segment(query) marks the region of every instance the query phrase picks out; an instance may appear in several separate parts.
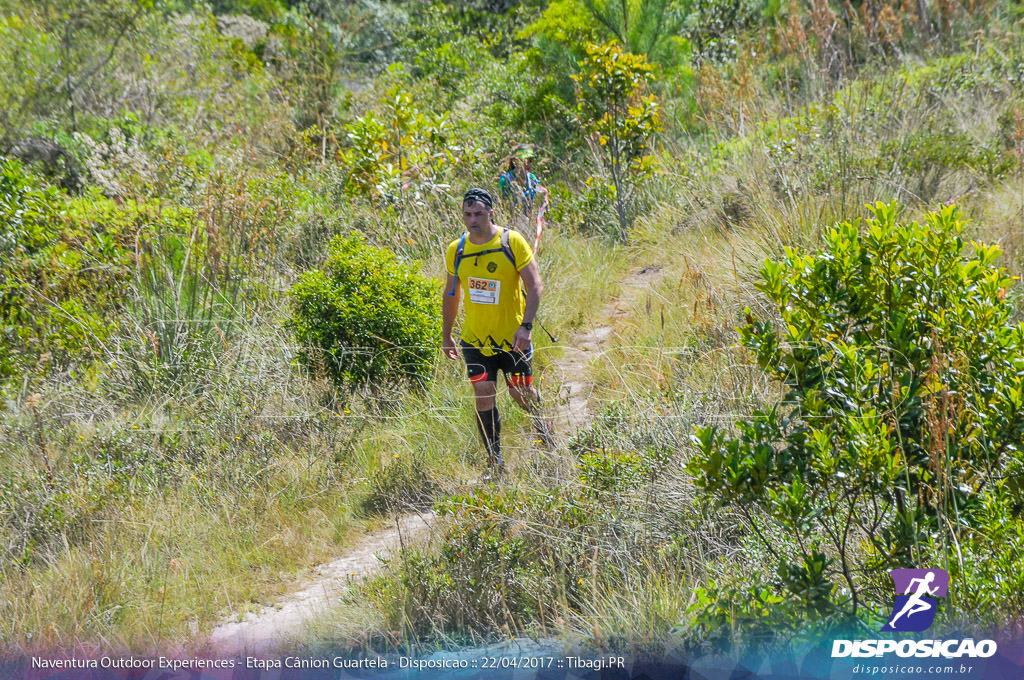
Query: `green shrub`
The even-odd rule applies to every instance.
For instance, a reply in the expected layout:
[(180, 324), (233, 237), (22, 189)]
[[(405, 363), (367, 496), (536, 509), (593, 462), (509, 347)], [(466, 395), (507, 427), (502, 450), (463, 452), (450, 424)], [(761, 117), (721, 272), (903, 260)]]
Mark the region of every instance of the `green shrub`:
[[(694, 441), (699, 449), (690, 466), (699, 487), (742, 512), (779, 564), (775, 582), (786, 590), (806, 617), (870, 618), (873, 604), (881, 611), (889, 599), (877, 580), (882, 569), (940, 564), (957, 578), (978, 568), (968, 559), (974, 550), (995, 541), (1005, 553), (1017, 534), (992, 518), (1009, 511), (1016, 493), (1012, 484), (1024, 465), (1024, 328), (1011, 322), (1011, 305), (1004, 297), (1013, 280), (995, 265), (999, 247), (973, 243), (973, 255), (964, 255), (963, 222), (954, 206), (926, 215), (923, 223), (900, 223), (898, 205), (877, 204), (867, 222), (847, 222), (827, 231), (824, 250), (811, 254), (788, 248), (782, 262), (765, 262), (758, 287), (777, 308), (778, 321), (759, 321), (750, 316), (740, 335), (761, 366), (784, 385), (786, 397), (769, 409), (738, 423), (735, 437), (715, 426), (698, 428)], [(1020, 553), (1002, 563), (998, 580), (1015, 578), (1021, 567)], [(972, 606), (966, 593), (962, 606)]]
[(516, 630), (539, 615), (538, 602), (551, 599), (565, 581), (574, 582), (566, 573), (579, 567), (579, 577), (584, 576), (583, 561), (565, 541), (544, 541), (522, 523), (525, 518), (536, 519), (535, 513), (552, 511), (556, 514), (565, 507), (558, 495), (541, 492), (523, 493), (516, 490), (502, 490), (491, 488), (443, 498), (437, 505), (439, 514), (451, 516), (453, 522), (446, 530), (442, 547), (436, 554), (425, 554), (414, 550), (403, 553), (400, 573), (380, 579), (370, 587), (391, 625), (406, 627), (416, 638), (439, 633), (462, 635), (488, 634), (504, 626)]
[(591, 177), (586, 180), (584, 186), (571, 189), (560, 182), (551, 187), (552, 203), (547, 216), (554, 222), (586, 235), (605, 235), (613, 238), (618, 234), (614, 206), (614, 189), (606, 183)]
[(289, 325), (300, 345), (300, 360), (315, 372), (327, 375), (341, 388), (368, 385), (373, 389), (381, 384), (408, 381), (420, 383), (427, 378), (433, 364), (440, 332), (437, 282), (423, 277), (413, 265), (402, 262), (388, 250), (367, 245), (360, 234), (334, 238), (329, 246), (330, 256), (323, 269), (306, 272), (291, 289), (293, 312)]
[(136, 274), (162, 276), (154, 243), (174, 238), (187, 240), (192, 221), (192, 212), (168, 206), (157, 200), (138, 202), (133, 200), (113, 201), (93, 191), (72, 199), (51, 188), (45, 188), (17, 162), (0, 165), (0, 376), (13, 376), (38, 364), (58, 369), (99, 359), (122, 320), (122, 314), (131, 299), (128, 295), (110, 295), (111, 291), (123, 291)]
[(459, 145), (457, 141), (457, 128), (448, 112), (432, 113), (410, 94), (404, 71), (396, 66), (389, 69), (388, 76), (394, 83), (381, 95), (378, 111), (370, 111), (345, 126), (347, 145), (339, 154), (339, 159), (346, 172), (342, 188), (347, 195), (361, 197), (377, 204), (403, 206), (422, 203), (428, 196), (444, 189), (454, 178), (454, 171), (471, 166), (478, 158), (476, 149)]
[(695, 55), (698, 59), (718, 63), (727, 63), (735, 60), (738, 49), (738, 38), (745, 29), (757, 24), (760, 18), (761, 3), (750, 0), (690, 0), (689, 10), (683, 22), (682, 33), (692, 44)]

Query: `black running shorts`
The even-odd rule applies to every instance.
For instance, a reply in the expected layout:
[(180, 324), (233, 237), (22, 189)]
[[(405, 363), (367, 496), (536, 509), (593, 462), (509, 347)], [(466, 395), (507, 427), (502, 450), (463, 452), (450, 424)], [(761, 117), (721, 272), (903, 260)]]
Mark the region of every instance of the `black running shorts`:
[(532, 385), (532, 345), (526, 352), (510, 351), (496, 349), (494, 354), (490, 356), (483, 355), (479, 349), (463, 341), (460, 341), (463, 357), (466, 363), (469, 380), (474, 383), (485, 381), (496, 381), (499, 369), (503, 372), (507, 383), (516, 387)]

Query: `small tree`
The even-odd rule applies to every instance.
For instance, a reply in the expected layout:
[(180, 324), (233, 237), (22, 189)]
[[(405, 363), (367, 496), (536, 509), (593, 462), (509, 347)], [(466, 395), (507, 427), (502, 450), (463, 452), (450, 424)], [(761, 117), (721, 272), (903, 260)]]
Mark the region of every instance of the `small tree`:
[(300, 345), (300, 360), (316, 372), (323, 372), (340, 387), (347, 389), (368, 384), (374, 387), (403, 381), (422, 382), (429, 375), (440, 333), (437, 282), (421, 276), (414, 266), (402, 262), (388, 250), (367, 245), (360, 234), (334, 238), (329, 247), (330, 256), (323, 269), (305, 272), (291, 290), (293, 313), (289, 323)]
[[(371, 201), (402, 205), (406, 198), (420, 199), (424, 193), (435, 190), (447, 179), (453, 168), (465, 162), (468, 152), (451, 144), (449, 138), (454, 133), (447, 114), (430, 114), (419, 109), (400, 81), (390, 86), (380, 99), (380, 113), (368, 112), (346, 126), (348, 145), (338, 156), (347, 171), (344, 188), (349, 195), (365, 197)], [(390, 73), (397, 78), (403, 72), (392, 66)]]
[(598, 150), (597, 156), (607, 176), (616, 212), (619, 239), (625, 241), (635, 219), (636, 191), (641, 182), (652, 174), (652, 159), (649, 153), (653, 136), (660, 128), (659, 108), (653, 96), (645, 94), (646, 85), (654, 79), (653, 68), (643, 56), (626, 53), (613, 42), (602, 46), (591, 44), (586, 45), (587, 56), (581, 65), (581, 72), (573, 78), (577, 85), (577, 119)]
[[(740, 335), (761, 366), (783, 383), (784, 400), (738, 424), (735, 437), (714, 426), (697, 429), (697, 453), (690, 465), (699, 487), (745, 514), (759, 537), (779, 562), (778, 578), (807, 616), (862, 616), (864, 607), (889, 605), (892, 590), (869, 596), (882, 569), (940, 564), (956, 575), (974, 569), (967, 555), (999, 551), (1000, 529), (990, 517), (1014, 514), (1024, 463), (1024, 327), (1011, 321), (1012, 307), (1004, 298), (1012, 279), (994, 265), (999, 247), (973, 243), (973, 256), (963, 254), (963, 223), (954, 206), (926, 215), (923, 223), (899, 224), (897, 205), (878, 204), (866, 224), (846, 222), (826, 232), (824, 250), (811, 255), (788, 249), (781, 262), (765, 262), (758, 287), (778, 309), (778, 323), (749, 318)], [(1020, 550), (998, 578), (1020, 582)], [(966, 583), (958, 596), (970, 600)]]

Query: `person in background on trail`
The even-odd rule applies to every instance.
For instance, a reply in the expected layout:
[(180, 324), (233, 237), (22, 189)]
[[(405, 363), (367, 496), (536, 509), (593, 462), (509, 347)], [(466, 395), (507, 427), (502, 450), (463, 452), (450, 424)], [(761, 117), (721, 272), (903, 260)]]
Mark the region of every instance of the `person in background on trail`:
[(521, 144), (514, 148), (509, 158), (507, 169), (499, 175), (498, 182), (503, 200), (508, 204), (512, 225), (521, 231), (529, 238), (533, 238), (535, 245), (539, 239), (537, 224), (548, 204), (548, 191), (539, 182), (531, 170), (535, 153), (533, 145)]
[(550, 431), (540, 411), (540, 400), (532, 379), (532, 328), (544, 289), (533, 252), (523, 236), (514, 230), (499, 227), (493, 223), (493, 198), (487, 191), (473, 187), (463, 196), (462, 217), (467, 232), (448, 246), (446, 254), (447, 279), (443, 296), (443, 353), (452, 360), (458, 360), (458, 350), (452, 333), (461, 298), (465, 300), (465, 315), (459, 343), (474, 393), (478, 428), (486, 450), (491, 475), (499, 475), (503, 470), (500, 436), (501, 422), (496, 402), (498, 370), (503, 373), (510, 394), (519, 405), (531, 414), (545, 444), (550, 444)]

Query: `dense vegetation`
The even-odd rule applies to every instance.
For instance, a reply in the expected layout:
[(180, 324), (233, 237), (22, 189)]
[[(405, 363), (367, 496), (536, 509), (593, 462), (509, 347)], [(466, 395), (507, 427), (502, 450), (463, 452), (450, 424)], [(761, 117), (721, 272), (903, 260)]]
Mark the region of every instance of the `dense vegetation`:
[[(58, 0), (36, 3), (0, 2), (0, 643), (5, 651), (55, 648), (151, 650), (174, 640), (200, 643), (212, 624), (287, 586), (284, 577), (343, 551), (353, 532), (434, 503), (444, 521), (441, 540), (409, 548), (330, 617), (317, 644), (393, 647), (541, 633), (621, 647), (752, 646), (815, 626), (877, 625), (892, 600), (884, 569), (941, 565), (956, 579), (937, 626), (996, 624), (1023, 617), (1024, 344), (1018, 278), (1024, 264), (1024, 36), (1020, 6), (1000, 0), (971, 1), (591, 0), (344, 3), (267, 0)], [(460, 232), (459, 196), (470, 184), (494, 188), (511, 148), (522, 141), (538, 145), (538, 174), (553, 198), (539, 260), (547, 285), (540, 319), (563, 341), (598, 322), (615, 324), (609, 351), (586, 369), (593, 420), (549, 453), (535, 446), (528, 420), (503, 399), (511, 474), (501, 486), (472, 484), (483, 462), (464, 378), (436, 349), (443, 248)], [(573, 349), (538, 339), (537, 372), (549, 409), (560, 409), (558, 366)], [(653, 286), (611, 321), (601, 312), (641, 266), (661, 268)]]

